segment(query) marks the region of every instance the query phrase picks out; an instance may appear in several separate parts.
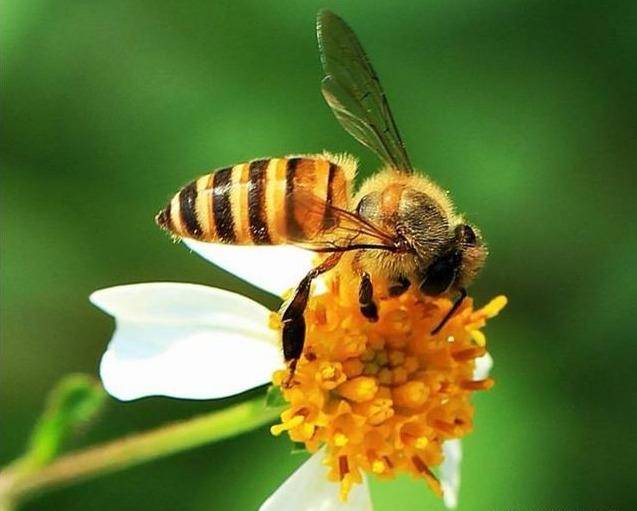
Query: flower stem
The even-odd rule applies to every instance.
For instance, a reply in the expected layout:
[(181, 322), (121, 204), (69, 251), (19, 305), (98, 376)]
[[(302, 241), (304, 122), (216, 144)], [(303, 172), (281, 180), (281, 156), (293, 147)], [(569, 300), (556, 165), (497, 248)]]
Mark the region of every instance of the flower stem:
[(270, 423), (278, 417), (281, 409), (265, 407), (265, 397), (260, 397), (214, 412), (181, 422), (167, 425), (157, 429), (133, 435), (107, 443), (61, 456), (51, 463), (43, 467), (30, 470), (17, 461), (0, 472), (0, 510), (12, 509), (17, 502), (34, 493), (53, 488), (67, 485), (101, 475), (106, 474), (240, 434)]

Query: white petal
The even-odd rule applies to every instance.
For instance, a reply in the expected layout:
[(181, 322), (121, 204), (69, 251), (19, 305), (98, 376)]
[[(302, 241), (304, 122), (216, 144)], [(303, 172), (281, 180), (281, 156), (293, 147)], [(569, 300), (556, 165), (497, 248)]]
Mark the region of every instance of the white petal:
[(316, 254), (311, 251), (288, 245), (272, 246), (240, 246), (215, 243), (207, 243), (189, 239), (183, 239), (184, 243), (191, 249), (207, 260), (246, 281), (275, 295), (280, 296), (286, 291), (297, 286), (303, 277), (315, 266), (314, 261)]
[(491, 369), (493, 366), (493, 359), (488, 352), (475, 360), (475, 364), (473, 376), (474, 380), (481, 380), (487, 378)]
[(339, 501), (339, 484), (328, 481), (327, 476), (328, 468), (321, 463), (326, 453), (322, 450), (316, 453), (289, 477), (260, 507), (258, 511), (372, 511), (372, 504), (366, 477), (362, 484), (353, 486), (350, 492), (346, 503)]
[(282, 367), (283, 363), (275, 331), (268, 328), (269, 310), (244, 296), (222, 290), (193, 284), (165, 283), (149, 283), (110, 288), (94, 292), (90, 298), (92, 302), (116, 319), (115, 333), (101, 362), (100, 373), (104, 387), (113, 396), (124, 401), (154, 395), (194, 399), (209, 399), (227, 397), (269, 382), (273, 371)]
[(441, 466), (440, 473), (440, 480), (443, 492), (443, 500), (446, 507), (450, 509), (456, 508), (458, 503), (458, 494), (461, 480), (460, 473), (460, 465), (462, 457), (462, 449), (460, 439), (447, 440), (443, 444), (443, 448), (444, 460)]
[[(443, 493), (443, 498), (445, 506), (450, 509), (456, 508), (458, 503), (458, 494), (461, 480), (460, 465), (462, 458), (462, 452), (461, 441), (458, 439), (444, 441), (443, 446), (444, 461), (441, 466), (440, 477)], [(476, 359), (476, 364), (474, 369), (473, 378), (476, 380), (481, 380), (487, 378), (493, 365), (493, 360), (489, 352), (484, 355)]]

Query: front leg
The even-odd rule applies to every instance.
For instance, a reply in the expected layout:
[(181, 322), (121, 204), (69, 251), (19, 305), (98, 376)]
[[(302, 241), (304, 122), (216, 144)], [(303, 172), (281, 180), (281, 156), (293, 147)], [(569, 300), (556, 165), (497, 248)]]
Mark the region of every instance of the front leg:
[(440, 331), (451, 318), (460, 306), (464, 300), (467, 296), (467, 292), (465, 288), (460, 288), (458, 297), (456, 299), (453, 303), (451, 308), (443, 318), (439, 324), (431, 331), (431, 335), (437, 335)]
[(320, 275), (332, 269), (340, 260), (342, 253), (338, 252), (331, 255), (322, 263), (318, 266), (310, 271), (302, 280), (296, 289), (294, 295), (286, 307), (282, 315), (282, 340), (283, 352), (285, 361), (290, 363), (291, 374), (288, 380), (286, 386), (291, 382), (296, 366), (298, 360), (302, 354), (305, 340), (306, 325), (304, 317), (304, 313), (307, 306), (312, 281)]

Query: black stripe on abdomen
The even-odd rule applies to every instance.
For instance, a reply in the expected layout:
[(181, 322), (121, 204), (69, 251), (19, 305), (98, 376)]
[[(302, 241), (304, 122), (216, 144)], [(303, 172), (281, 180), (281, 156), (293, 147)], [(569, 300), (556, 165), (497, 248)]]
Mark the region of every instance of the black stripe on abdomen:
[(195, 208), (197, 193), (196, 181), (194, 181), (182, 189), (179, 194), (179, 211), (181, 218), (181, 223), (188, 234), (195, 238), (200, 238), (203, 233), (201, 226), (198, 221)]
[(304, 239), (304, 232), (295, 215), (295, 181), (297, 168), (302, 159), (303, 158), (292, 158), (287, 161), (286, 172), (286, 192), (285, 199), (286, 221), (287, 235), (290, 240), (300, 240)]
[(271, 240), (269, 235), (266, 216), (265, 192), (266, 188), (266, 171), (270, 160), (258, 160), (250, 163), (249, 167), (248, 192), (248, 209), (250, 233), (252, 241), (256, 244), (271, 244)]
[(323, 230), (331, 230), (336, 224), (336, 217), (332, 205), (334, 197), (334, 191), (333, 189), (335, 176), (337, 169), (337, 164), (330, 162), (329, 167), (327, 189), (327, 194), (324, 214), (323, 219)]
[(213, 174), (213, 204), (214, 220), (217, 234), (220, 240), (227, 243), (234, 243), (236, 239), (234, 228), (234, 221), (230, 198), (232, 185), (232, 167), (219, 170)]

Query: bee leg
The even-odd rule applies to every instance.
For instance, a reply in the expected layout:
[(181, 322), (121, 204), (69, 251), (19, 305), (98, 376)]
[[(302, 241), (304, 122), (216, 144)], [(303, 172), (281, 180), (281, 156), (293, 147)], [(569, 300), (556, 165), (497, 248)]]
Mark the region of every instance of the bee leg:
[(289, 363), (290, 375), (284, 385), (286, 387), (290, 386), (296, 367), (297, 363), (303, 352), (305, 338), (306, 326), (304, 315), (308, 300), (312, 281), (320, 275), (330, 270), (337, 264), (343, 254), (339, 252), (333, 254), (306, 275), (299, 284), (295, 291), (294, 295), (286, 307), (282, 315), (282, 340), (283, 352), (285, 361)]
[(409, 289), (411, 283), (406, 277), (400, 276), (394, 281), (390, 283), (388, 291), (390, 297), (397, 297), (401, 295)]
[(359, 302), (361, 313), (369, 320), (373, 322), (378, 321), (378, 309), (376, 304), (373, 299), (373, 287), (370, 276), (366, 271), (361, 274), (361, 280), (359, 290)]
[(459, 307), (467, 295), (466, 289), (462, 288), (459, 291), (460, 293), (458, 297), (455, 301), (450, 309), (437, 326), (431, 331), (431, 335), (436, 335), (444, 326), (448, 322)]

